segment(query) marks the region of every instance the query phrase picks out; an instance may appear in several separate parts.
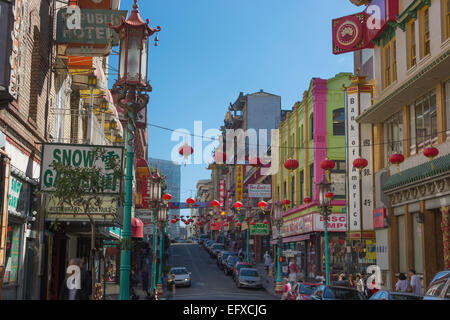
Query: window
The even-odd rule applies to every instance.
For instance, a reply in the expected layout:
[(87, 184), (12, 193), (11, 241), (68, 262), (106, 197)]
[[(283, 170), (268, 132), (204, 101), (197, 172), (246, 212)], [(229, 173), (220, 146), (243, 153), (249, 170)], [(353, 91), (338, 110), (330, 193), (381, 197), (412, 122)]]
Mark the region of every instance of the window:
[(410, 68), (416, 65), (416, 51), (415, 30), (415, 22), (413, 19), (408, 25), (407, 29), (408, 53), (408, 68)]
[(336, 165), (335, 169), (331, 170), (330, 174), (330, 178), (333, 183), (331, 186), (331, 192), (333, 192), (335, 196), (334, 197), (335, 201), (340, 199), (345, 200), (346, 191), (345, 184), (346, 178), (346, 174), (345, 161), (341, 161), (337, 160), (336, 162), (335, 160)]
[(290, 157), (294, 157), (295, 151), (295, 135), (296, 134), (292, 133), (291, 138), (290, 147), (289, 149)]
[(399, 272), (402, 272), (406, 274), (407, 270), (406, 253), (406, 236), (405, 215), (400, 215), (402, 216), (397, 216), (398, 228), (398, 243), (399, 265)]
[(286, 199), (287, 195), (287, 186), (286, 181), (284, 181), (283, 188), (283, 199)]
[(340, 136), (345, 135), (345, 121), (344, 115), (345, 117), (345, 110), (344, 108), (341, 108), (333, 110), (333, 135)]
[(422, 39), (422, 57), (424, 57), (430, 54), (430, 39), (429, 18), (429, 9), (430, 8), (426, 7), (422, 10), (422, 25), (421, 29), (422, 35), (421, 33)]
[(410, 128), (411, 137), (414, 137), (411, 144), (412, 154), (423, 148), (424, 146), (428, 145), (437, 140), (437, 125), (436, 102), (436, 93), (434, 89), (431, 92), (417, 100), (410, 108), (411, 112), (411, 118), (413, 121)]
[(384, 47), (383, 52), (383, 64), (384, 84), (384, 88), (388, 87), (389, 85), (397, 80), (396, 63), (396, 41), (397, 40), (393, 39)]
[(445, 106), (446, 120), (446, 124), (447, 136), (450, 137), (450, 80), (447, 80), (445, 84)]
[(314, 116), (312, 113), (310, 116), (310, 139), (313, 140), (314, 138)]
[(397, 153), (403, 153), (403, 131), (402, 116), (402, 112), (399, 112), (388, 119), (385, 123), (386, 145), (385, 144), (386, 163), (389, 163), (389, 158), (392, 154)]
[(444, 0), (444, 15), (445, 35), (445, 39), (446, 39), (450, 38), (450, 0)]
[(295, 178), (296, 177), (292, 176), (291, 181), (291, 196), (290, 201), (291, 199), (291, 204), (294, 204), (295, 200)]
[(65, 79), (64, 79), (59, 90), (58, 91), (56, 95), (55, 126), (55, 142), (58, 142), (63, 143), (64, 141), (64, 128), (65, 116), (64, 118), (65, 111), (66, 89), (66, 83)]
[(9, 224), (7, 229), (6, 250), (6, 265), (4, 273), (3, 283), (8, 284), (17, 283), (18, 279), (19, 271), (19, 254), (21, 239), (21, 234), (22, 229), (20, 225), (13, 224)]
[(303, 148), (303, 136), (304, 138), (303, 131), (303, 126), (304, 125), (300, 126), (299, 131), (299, 145), (301, 151)]
[(299, 180), (300, 181), (299, 186), (299, 192), (300, 194), (299, 201), (301, 205), (303, 202), (304, 194), (303, 196), (304, 188), (304, 170), (300, 171), (300, 175)]
[(309, 193), (309, 197), (313, 198), (314, 182), (314, 164), (311, 164), (310, 167), (310, 178)]

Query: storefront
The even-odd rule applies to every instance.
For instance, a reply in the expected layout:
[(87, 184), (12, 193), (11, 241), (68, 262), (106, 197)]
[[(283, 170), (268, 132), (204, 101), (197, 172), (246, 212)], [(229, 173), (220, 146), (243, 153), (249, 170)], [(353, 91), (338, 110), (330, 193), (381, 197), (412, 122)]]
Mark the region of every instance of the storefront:
[[(318, 213), (312, 213), (285, 221), (281, 229), (282, 243), (282, 249), (285, 253), (286, 260), (294, 260), (307, 280), (312, 279), (320, 272), (324, 275), (325, 266), (324, 243), (324, 218)], [(330, 269), (333, 274), (337, 274), (343, 272), (345, 264), (345, 247), (346, 223), (346, 214), (332, 214), (329, 216), (328, 229), (329, 257)], [(277, 245), (277, 229), (273, 226), (273, 239), (271, 243)], [(276, 246), (273, 251), (276, 252)]]

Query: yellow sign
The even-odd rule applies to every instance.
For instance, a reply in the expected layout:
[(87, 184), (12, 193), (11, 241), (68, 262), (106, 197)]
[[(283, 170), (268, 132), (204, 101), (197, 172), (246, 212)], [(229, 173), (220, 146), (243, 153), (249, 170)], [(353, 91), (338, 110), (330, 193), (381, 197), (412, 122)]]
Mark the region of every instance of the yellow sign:
[(237, 167), (236, 165), (236, 201), (242, 201), (243, 197), (243, 167), (242, 165), (238, 165)]

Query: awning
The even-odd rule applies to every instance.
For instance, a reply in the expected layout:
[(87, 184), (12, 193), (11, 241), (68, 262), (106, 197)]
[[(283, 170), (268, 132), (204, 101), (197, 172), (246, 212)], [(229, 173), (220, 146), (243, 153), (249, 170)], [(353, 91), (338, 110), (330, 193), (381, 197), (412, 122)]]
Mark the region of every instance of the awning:
[(148, 163), (144, 158), (141, 158), (137, 160), (136, 171), (136, 175), (139, 179), (143, 177), (144, 176), (148, 176), (150, 175), (150, 171)]
[[(283, 238), (282, 242), (284, 243), (295, 242), (303, 241), (311, 239), (310, 238), (310, 234), (306, 234), (304, 235), (293, 236), (289, 237)], [(278, 240), (271, 240), (270, 244), (277, 244)]]
[(132, 218), (131, 222), (131, 226), (132, 238), (143, 238), (144, 225), (142, 221), (138, 218)]

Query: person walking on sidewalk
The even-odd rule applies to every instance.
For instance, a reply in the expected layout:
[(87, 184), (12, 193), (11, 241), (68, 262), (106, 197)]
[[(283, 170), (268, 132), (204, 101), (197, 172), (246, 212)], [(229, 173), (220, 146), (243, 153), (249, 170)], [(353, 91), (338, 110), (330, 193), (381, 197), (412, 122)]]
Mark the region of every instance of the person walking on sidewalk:
[(267, 276), (267, 283), (270, 283), (268, 282), (273, 281), (274, 271), (274, 262), (271, 260), (268, 267)]
[(264, 255), (264, 259), (265, 267), (266, 272), (268, 272), (269, 266), (272, 260), (272, 259), (268, 251), (266, 251)]
[(417, 274), (416, 276), (416, 272), (414, 269), (410, 269), (409, 273), (410, 277), (410, 285), (412, 289), (412, 293), (416, 294), (414, 295), (422, 296), (423, 293), (422, 292), (421, 280)]

